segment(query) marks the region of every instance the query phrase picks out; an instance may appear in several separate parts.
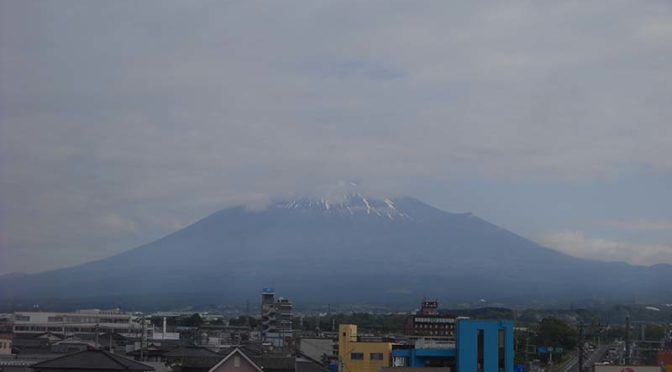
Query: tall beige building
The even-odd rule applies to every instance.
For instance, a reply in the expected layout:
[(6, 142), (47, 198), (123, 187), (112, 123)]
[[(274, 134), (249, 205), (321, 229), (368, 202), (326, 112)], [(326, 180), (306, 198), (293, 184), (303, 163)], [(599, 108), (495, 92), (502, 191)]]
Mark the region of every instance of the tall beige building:
[(344, 372), (377, 372), (383, 367), (387, 367), (391, 366), (392, 342), (382, 341), (364, 341), (358, 336), (357, 329), (357, 325), (349, 324), (341, 324), (339, 327), (339, 371)]

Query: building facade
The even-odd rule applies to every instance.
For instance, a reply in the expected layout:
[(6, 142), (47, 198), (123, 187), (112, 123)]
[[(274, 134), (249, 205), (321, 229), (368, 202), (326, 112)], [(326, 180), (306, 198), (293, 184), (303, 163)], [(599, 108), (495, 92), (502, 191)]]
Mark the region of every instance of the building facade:
[(53, 333), (66, 336), (84, 334), (93, 334), (105, 332), (114, 332), (129, 337), (136, 336), (142, 332), (141, 325), (133, 321), (132, 316), (115, 310), (110, 311), (94, 310), (83, 310), (78, 312), (68, 313), (42, 312), (18, 312), (14, 314), (13, 325), (13, 334), (32, 334)]
[(270, 288), (263, 288), (261, 296), (261, 335), (262, 341), (270, 343), (275, 347), (281, 348), (287, 346), (293, 336), (292, 321), (292, 312), (293, 306), (291, 300), (281, 297), (276, 299), (274, 289)]
[(455, 329), (456, 317), (449, 315), (441, 315), (438, 309), (438, 301), (433, 301), (423, 300), (420, 310), (415, 314), (409, 317), (406, 328), (406, 334), (413, 336), (429, 336), (455, 338)]
[(502, 320), (482, 320), (460, 319), (457, 324), (457, 330), (456, 359), (458, 372), (471, 372), (490, 371), (513, 372), (514, 364), (514, 326), (512, 321)]
[(354, 371), (363, 372), (377, 372), (384, 367), (390, 366), (391, 360), (393, 342), (384, 340), (376, 341), (364, 341), (358, 336), (357, 329), (357, 325), (351, 324), (341, 324), (339, 327), (339, 372), (350, 372)]
[[(371, 342), (361, 342), (355, 325), (340, 325), (339, 330), (339, 361), (343, 371), (363, 371), (367, 372), (382, 371), (386, 372), (430, 370), (435, 371), (466, 372), (514, 372), (513, 322), (498, 320), (474, 320), (461, 318), (457, 320), (455, 342), (437, 342), (432, 340), (418, 339), (413, 343)], [(374, 353), (381, 356), (373, 358)]]

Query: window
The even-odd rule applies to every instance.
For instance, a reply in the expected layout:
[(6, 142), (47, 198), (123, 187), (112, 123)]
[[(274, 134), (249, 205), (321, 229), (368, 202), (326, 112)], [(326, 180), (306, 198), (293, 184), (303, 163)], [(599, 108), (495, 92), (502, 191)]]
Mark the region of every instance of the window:
[(240, 367), (240, 357), (237, 355), (234, 356), (233, 365), (235, 367)]
[(505, 370), (505, 356), (506, 336), (505, 331), (504, 329), (500, 329), (498, 333), (498, 363), (499, 371), (502, 372)]
[(18, 321), (30, 321), (30, 316), (22, 315), (16, 315), (15, 318)]
[(363, 360), (364, 358), (364, 354), (360, 352), (354, 352), (352, 353), (351, 354), (351, 360)]
[(483, 371), (484, 369), (484, 362), (485, 358), (484, 351), (484, 331), (485, 330), (482, 329), (478, 330), (477, 343), (477, 370), (479, 371)]
[(383, 360), (383, 353), (370, 353), (370, 360), (374, 360), (381, 361)]

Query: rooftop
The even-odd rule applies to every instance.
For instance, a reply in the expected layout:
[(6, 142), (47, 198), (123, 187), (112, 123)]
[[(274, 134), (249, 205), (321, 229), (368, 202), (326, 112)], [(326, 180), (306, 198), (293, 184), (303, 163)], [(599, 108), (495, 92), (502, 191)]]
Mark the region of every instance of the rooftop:
[(68, 369), (74, 369), (85, 370), (90, 369), (116, 371), (154, 371), (154, 368), (145, 364), (98, 349), (90, 349), (62, 356), (34, 364), (31, 368), (43, 370), (55, 369), (59, 370)]

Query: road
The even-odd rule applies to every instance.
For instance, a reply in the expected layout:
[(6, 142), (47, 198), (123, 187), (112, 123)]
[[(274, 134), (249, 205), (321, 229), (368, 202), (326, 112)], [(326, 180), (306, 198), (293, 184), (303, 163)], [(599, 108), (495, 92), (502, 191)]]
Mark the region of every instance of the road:
[[(584, 361), (584, 366), (588, 367), (601, 360), (601, 359), (605, 354), (611, 345), (604, 345), (606, 346), (601, 346), (594, 350)], [(578, 357), (574, 356), (568, 363), (564, 364), (564, 366), (561, 370), (561, 372), (578, 372)]]

